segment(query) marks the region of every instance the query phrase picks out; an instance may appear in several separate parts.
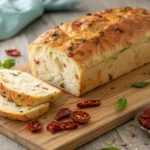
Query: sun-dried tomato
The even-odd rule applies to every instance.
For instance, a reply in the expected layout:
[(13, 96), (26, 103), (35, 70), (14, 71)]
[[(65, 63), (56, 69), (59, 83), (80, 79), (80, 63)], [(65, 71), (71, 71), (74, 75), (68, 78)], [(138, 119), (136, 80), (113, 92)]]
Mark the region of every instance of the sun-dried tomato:
[(150, 110), (147, 110), (143, 111), (142, 117), (146, 119), (150, 119)]
[(51, 121), (47, 126), (47, 131), (52, 132), (50, 133), (55, 133), (59, 131), (68, 130), (76, 129), (77, 128), (79, 124), (75, 122), (71, 121), (65, 121), (59, 122), (55, 121)]
[(57, 133), (55, 132), (61, 131), (60, 124), (59, 122), (55, 121), (51, 121), (47, 126), (46, 128), (48, 129), (46, 130), (52, 133)]
[(90, 116), (87, 112), (81, 111), (73, 111), (72, 113), (71, 111), (71, 116), (72, 120), (80, 124), (84, 124), (88, 122), (90, 120)]
[(31, 131), (33, 132), (37, 132), (42, 130), (42, 124), (37, 120), (33, 120), (31, 121), (26, 124), (26, 128)]
[(139, 120), (142, 126), (147, 129), (150, 129), (150, 109), (146, 109), (148, 110), (143, 111), (142, 115), (140, 116)]
[(71, 121), (62, 121), (64, 122), (60, 122), (60, 126), (61, 130), (69, 130), (76, 129), (77, 128), (79, 124), (75, 122)]
[(37, 64), (40, 64), (40, 61), (35, 59), (34, 58), (34, 62)]
[(56, 118), (55, 118), (57, 121), (63, 118), (70, 116), (70, 112), (71, 112), (69, 108), (63, 108), (61, 109), (60, 109), (56, 115)]
[(8, 49), (10, 50), (6, 50), (4, 51), (8, 54), (6, 55), (13, 56), (20, 56), (21, 54), (21, 52), (19, 50), (15, 49)]
[(77, 102), (77, 107), (82, 108), (86, 108), (99, 106), (101, 104), (100, 100), (87, 100), (89, 101), (85, 101), (78, 103)]
[(147, 129), (150, 129), (150, 119), (145, 119), (142, 117), (141, 116), (139, 120), (142, 126)]

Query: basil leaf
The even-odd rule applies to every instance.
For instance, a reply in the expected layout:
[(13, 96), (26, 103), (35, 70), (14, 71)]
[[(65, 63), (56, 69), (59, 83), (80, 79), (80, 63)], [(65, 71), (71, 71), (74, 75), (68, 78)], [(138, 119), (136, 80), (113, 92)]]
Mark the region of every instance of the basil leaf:
[(116, 109), (119, 111), (124, 109), (127, 105), (127, 99), (123, 97), (124, 98), (119, 99), (117, 102)]
[(0, 67), (9, 69), (10, 68), (15, 65), (15, 60), (13, 59), (9, 59), (5, 60), (2, 64), (0, 61)]
[(19, 107), (22, 106), (16, 103), (14, 104), (18, 107)]
[(133, 85), (131, 86), (138, 88), (142, 88), (150, 85), (150, 82), (135, 82), (131, 84)]
[(62, 88), (64, 88), (64, 83), (61, 83), (60, 86)]
[(109, 147), (107, 148), (102, 148), (98, 150), (121, 150), (119, 148), (113, 147)]
[(130, 47), (129, 45), (125, 45), (125, 46), (120, 52), (120, 53), (124, 51)]
[(2, 67), (2, 64), (0, 60), (0, 67)]
[(9, 73), (14, 76), (18, 76), (20, 75), (13, 73)]
[(3, 67), (8, 69), (15, 65), (15, 60), (13, 59), (7, 59), (7, 61), (6, 59), (2, 65)]

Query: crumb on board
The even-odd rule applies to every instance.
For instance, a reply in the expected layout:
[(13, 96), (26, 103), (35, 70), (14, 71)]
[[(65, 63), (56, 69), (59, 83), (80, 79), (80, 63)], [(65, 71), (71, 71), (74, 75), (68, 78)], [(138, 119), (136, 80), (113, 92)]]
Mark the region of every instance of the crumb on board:
[(131, 127), (135, 129), (138, 128), (136, 127), (138, 126), (133, 123), (132, 123), (128, 125), (130, 126), (128, 127)]
[(5, 120), (7, 118), (0, 116), (0, 120)]
[(113, 145), (111, 144), (115, 143), (116, 139), (115, 136), (109, 143), (109, 145)]
[(47, 116), (44, 116), (44, 119), (47, 119)]
[(101, 92), (102, 95), (106, 95), (106, 93), (105, 92)]
[(123, 142), (119, 143), (122, 145), (120, 146), (127, 146), (127, 143)]
[(109, 88), (112, 90), (116, 88), (114, 87)]
[(130, 132), (130, 136), (133, 138), (137, 136), (132, 132)]
[(144, 142), (143, 144), (145, 145), (149, 145), (148, 142)]

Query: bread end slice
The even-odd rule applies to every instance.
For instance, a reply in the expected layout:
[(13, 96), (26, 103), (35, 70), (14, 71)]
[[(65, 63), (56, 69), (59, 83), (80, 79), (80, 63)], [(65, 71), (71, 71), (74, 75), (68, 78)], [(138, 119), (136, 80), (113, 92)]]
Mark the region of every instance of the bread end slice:
[(0, 116), (2, 116), (13, 120), (28, 121), (36, 118), (42, 115), (48, 111), (50, 104), (50, 103), (46, 102), (48, 103), (41, 104), (37, 106), (21, 106), (17, 105), (13, 102), (11, 102), (7, 100), (4, 97), (0, 96)]

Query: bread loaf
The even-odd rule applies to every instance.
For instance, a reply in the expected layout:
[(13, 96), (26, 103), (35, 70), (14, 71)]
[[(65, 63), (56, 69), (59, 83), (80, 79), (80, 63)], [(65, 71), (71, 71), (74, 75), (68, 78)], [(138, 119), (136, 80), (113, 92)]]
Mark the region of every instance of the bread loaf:
[(18, 104), (19, 105), (29, 105), (33, 106), (34, 105), (38, 105), (47, 102), (53, 101), (59, 98), (61, 91), (42, 81), (38, 79), (27, 73), (15, 70), (4, 69), (0, 69), (0, 94), (5, 97), (10, 101), (12, 101)]
[(0, 116), (6, 117), (10, 119), (15, 120), (26, 121), (34, 119), (42, 115), (47, 112), (49, 108), (49, 104), (48, 102), (43, 104), (41, 104), (37, 106), (21, 106), (11, 101), (9, 101), (5, 98), (1, 96), (0, 97)]
[(76, 96), (80, 96), (86, 92), (91, 90), (133, 70), (145, 64), (150, 62), (150, 11), (140, 8), (125, 7), (123, 8), (117, 8), (107, 9), (103, 11), (92, 14), (87, 14), (87, 15), (75, 20), (56, 27), (55, 27), (44, 33), (38, 38), (30, 45), (28, 50), (32, 74), (37, 77), (46, 82), (55, 86)]

